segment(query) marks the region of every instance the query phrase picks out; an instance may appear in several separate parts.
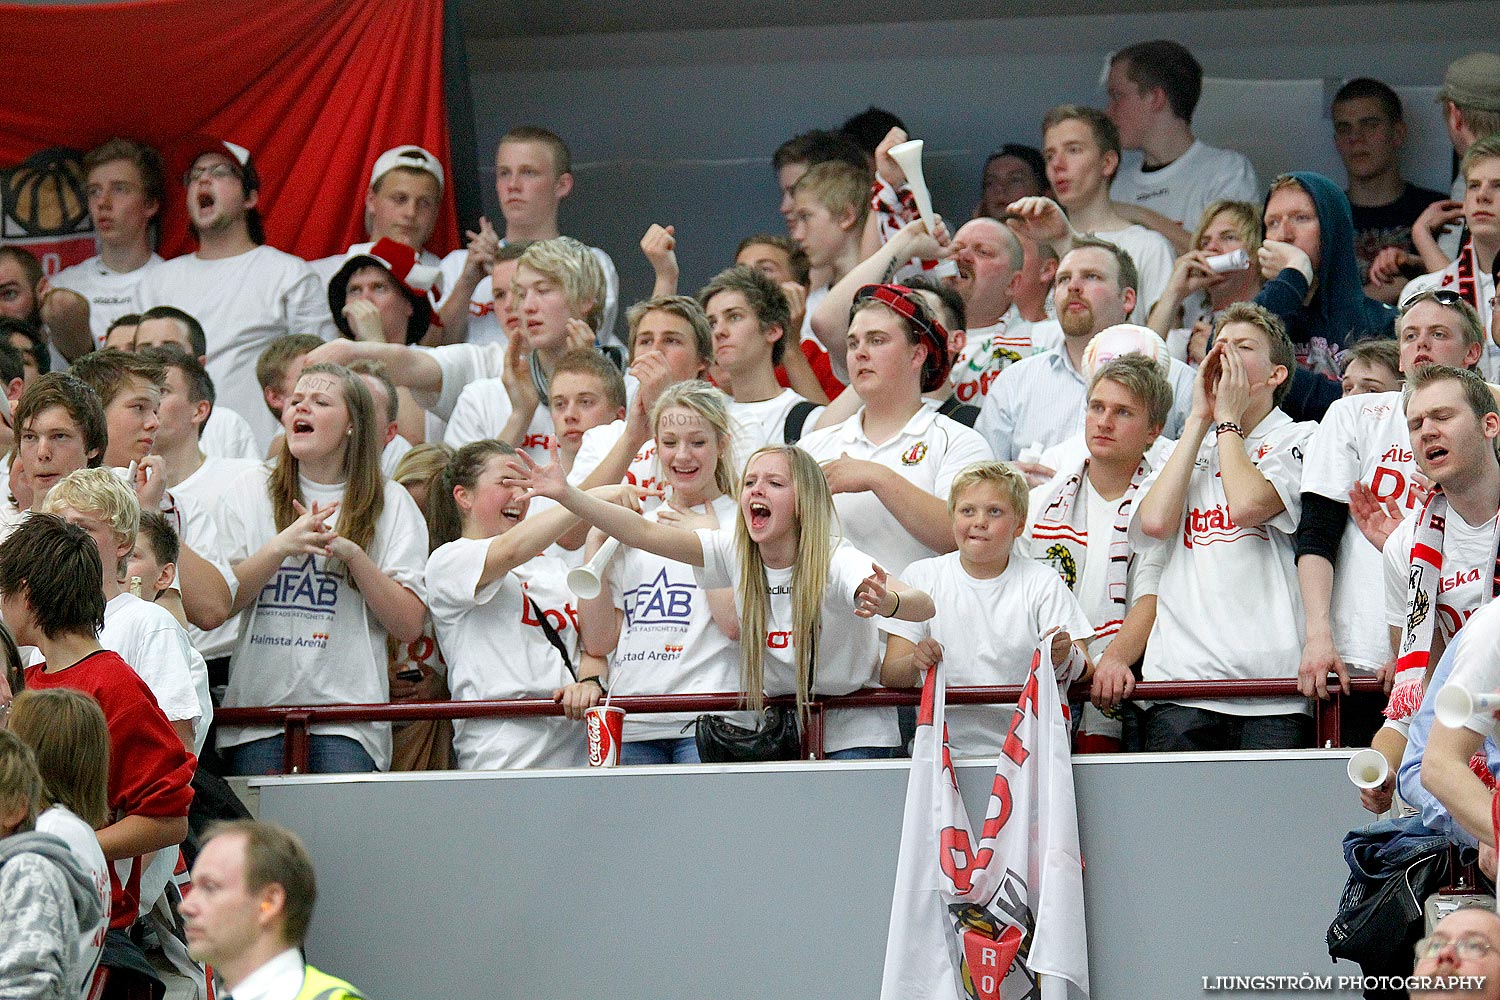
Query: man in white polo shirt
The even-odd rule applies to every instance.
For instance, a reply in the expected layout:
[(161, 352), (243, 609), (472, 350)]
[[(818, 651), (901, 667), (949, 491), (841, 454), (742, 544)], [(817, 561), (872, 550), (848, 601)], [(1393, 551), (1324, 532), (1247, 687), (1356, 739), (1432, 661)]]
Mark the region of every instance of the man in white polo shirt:
[(234, 410), (249, 423), (261, 451), (267, 448), (277, 429), (262, 400), (259, 386), (250, 374), (261, 351), (274, 339), (290, 333), (309, 333), (328, 340), (334, 332), (322, 283), (305, 261), (264, 244), (264, 231), (259, 212), (260, 181), (248, 149), (226, 141), (206, 139), (186, 144), (184, 182), (189, 223), (199, 242), (199, 250), (164, 263), (145, 274), (137, 290), (138, 312), (159, 305), (174, 305), (199, 319), (208, 338), (206, 368), (213, 379), (221, 406)]

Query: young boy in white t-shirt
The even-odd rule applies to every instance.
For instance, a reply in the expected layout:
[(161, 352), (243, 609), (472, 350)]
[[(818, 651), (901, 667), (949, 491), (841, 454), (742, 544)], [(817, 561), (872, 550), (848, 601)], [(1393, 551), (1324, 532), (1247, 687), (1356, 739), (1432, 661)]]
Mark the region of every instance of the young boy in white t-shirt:
[[(931, 595), (940, 612), (922, 624), (883, 618), (881, 628), (888, 636), (880, 682), (888, 687), (917, 687), (923, 674), (944, 659), (948, 664), (947, 681), (950, 686), (981, 686), (1025, 683), (1036, 642), (1051, 629), (1059, 629), (1052, 641), (1053, 666), (1061, 679), (1077, 680), (1090, 672), (1084, 645), (1094, 632), (1076, 598), (1049, 565), (1013, 556), (1013, 545), (1026, 528), (1029, 495), (1024, 476), (1007, 463), (988, 462), (968, 466), (955, 477), (948, 502), (956, 552), (913, 562), (902, 572), (903, 581)], [(946, 716), (952, 756), (992, 757), (1000, 753), (1012, 708), (953, 705)]]
[[(1303, 448), (1316, 425), (1295, 422), (1276, 406), (1287, 392), (1295, 357), (1281, 321), (1258, 305), (1237, 302), (1216, 323), (1216, 341), (1195, 378), (1192, 407), (1182, 435), (1162, 469), (1146, 480), (1130, 528), (1130, 541), (1162, 562), (1156, 620), (1145, 651), (1142, 680), (1199, 681), (1296, 678), (1304, 628), (1293, 558), (1293, 537), (1299, 513)], [(1143, 742), (1147, 751), (1283, 749), (1306, 745), (1312, 733), (1306, 700), (1295, 698), (1177, 699), (1144, 707)]]

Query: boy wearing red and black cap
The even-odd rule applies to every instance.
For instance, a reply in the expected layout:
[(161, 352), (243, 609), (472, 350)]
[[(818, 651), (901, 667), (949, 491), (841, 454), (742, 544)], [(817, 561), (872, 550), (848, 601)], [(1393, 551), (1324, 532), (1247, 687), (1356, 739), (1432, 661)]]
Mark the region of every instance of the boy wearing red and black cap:
[(433, 307), (428, 295), (438, 277), (437, 267), (420, 264), (413, 248), (392, 239), (382, 238), (363, 251), (351, 252), (329, 282), (328, 299), (334, 322), (343, 336), (355, 340), (415, 345), (426, 334), (432, 321)]
[(823, 465), (847, 539), (890, 572), (900, 574), (908, 563), (954, 550), (946, 503), (954, 477), (967, 465), (994, 458), (989, 447), (977, 432), (938, 413), (936, 404), (923, 400), (922, 393), (942, 385), (949, 371), (948, 336), (922, 296), (901, 285), (868, 285), (856, 293), (848, 334), (848, 367), (851, 384), (865, 404), (845, 422), (808, 434), (798, 443)]
[(249, 423), (261, 450), (267, 447), (276, 431), (252, 375), (256, 358), (270, 341), (291, 333), (309, 333), (328, 340), (334, 333), (322, 284), (304, 260), (265, 245), (260, 212), (261, 182), (248, 150), (231, 142), (204, 138), (185, 143), (180, 156), (189, 224), (200, 245), (197, 251), (166, 262), (143, 276), (137, 291), (137, 311), (167, 304), (196, 316), (206, 332), (206, 367), (216, 387), (219, 405), (235, 411)]

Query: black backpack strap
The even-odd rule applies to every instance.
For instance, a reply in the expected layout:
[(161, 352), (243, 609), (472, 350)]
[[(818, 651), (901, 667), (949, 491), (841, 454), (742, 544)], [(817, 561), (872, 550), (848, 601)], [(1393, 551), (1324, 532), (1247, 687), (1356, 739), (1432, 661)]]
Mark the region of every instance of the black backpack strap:
[(577, 674), (571, 659), (557, 631), (550, 622), (543, 611), (531, 597), (527, 596), (527, 600), (538, 620), (549, 642), (559, 653), (570, 675), (577, 681)]
[(939, 414), (971, 428), (975, 425), (980, 412), (979, 408), (973, 405), (960, 403), (956, 396), (951, 396), (938, 407)]
[(803, 434), (806, 420), (811, 413), (819, 408), (819, 404), (804, 399), (794, 404), (788, 411), (784, 420), (783, 435), (785, 445), (794, 445)]

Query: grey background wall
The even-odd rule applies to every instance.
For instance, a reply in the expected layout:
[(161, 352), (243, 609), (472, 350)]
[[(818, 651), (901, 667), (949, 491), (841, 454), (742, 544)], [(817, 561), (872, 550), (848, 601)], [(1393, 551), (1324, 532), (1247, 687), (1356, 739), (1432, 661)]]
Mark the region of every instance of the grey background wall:
[[(650, 22), (658, 29), (587, 33), (606, 21), (541, 25), (556, 34), (527, 37), (470, 37), (468, 51), (487, 210), (494, 213), (493, 148), (509, 124), (544, 123), (564, 135), (574, 149), (578, 187), (563, 209), (565, 229), (613, 253), (627, 302), (648, 292), (651, 278), (636, 244), (649, 223), (670, 221), (678, 227), (685, 288), (692, 289), (729, 261), (738, 239), (757, 231), (784, 232), (768, 157), (781, 140), (811, 127), (832, 127), (872, 103), (895, 111), (929, 144), (928, 174), (940, 212), (966, 218), (976, 199), (978, 172), (987, 153), (1007, 141), (1039, 142), (1038, 123), (1046, 108), (1064, 101), (1103, 105), (1099, 76), (1105, 53), (1135, 40), (1169, 36), (1191, 47), (1213, 80), (1199, 113), (1201, 134), (1245, 150), (1266, 173), (1314, 163), (1334, 167), (1328, 122), (1290, 116), (1262, 91), (1232, 81), (1335, 80), (1370, 74), (1396, 84), (1435, 88), (1449, 60), (1479, 48), (1500, 49), (1500, 22), (1489, 3), (1407, 3), (1120, 12), (1004, 17), (976, 20), (676, 30), (665, 15)], [(1440, 153), (1412, 166), (1429, 178), (1449, 176), (1437, 113), (1429, 99), (1408, 102), (1417, 131), (1435, 133)], [(806, 4), (821, 13), (844, 5)]]
[[(598, 996), (630, 1000), (875, 1000), (879, 993), (908, 771), (904, 762), (510, 773), (260, 779), (260, 817), (285, 823), (303, 834), (318, 868), (320, 897), (308, 947), (311, 962), (355, 981), (372, 997), (417, 1000), (478, 995), (529, 1000)], [(1367, 820), (1345, 775), (1347, 751), (1098, 757), (1074, 763), (1083, 857), (1092, 997), (1200, 997), (1204, 975), (1358, 975), (1357, 967), (1330, 964), (1323, 941), (1347, 873), (1339, 847), (1346, 830)], [(959, 763), (958, 774), (975, 828), (982, 820), (995, 765)], [(1256, 995), (1280, 1000), (1307, 994), (1271, 992)]]

